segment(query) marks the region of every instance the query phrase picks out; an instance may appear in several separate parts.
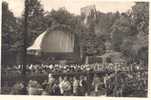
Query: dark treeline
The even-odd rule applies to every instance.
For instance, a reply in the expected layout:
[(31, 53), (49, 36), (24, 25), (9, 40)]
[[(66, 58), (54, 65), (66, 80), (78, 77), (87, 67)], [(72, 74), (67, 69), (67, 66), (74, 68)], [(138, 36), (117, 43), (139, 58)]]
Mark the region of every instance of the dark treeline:
[[(117, 12), (115, 13), (104, 13), (97, 11), (96, 12), (97, 17), (94, 26), (94, 30), (93, 34), (92, 34), (85, 29), (81, 23), (83, 17), (81, 14), (80, 16), (69, 13), (65, 8), (61, 8), (58, 10), (53, 10), (49, 12), (48, 11), (44, 11), (43, 7), (40, 2), (41, 1), (35, 0), (29, 0), (28, 5), (29, 8), (28, 13), (29, 13), (28, 18), (28, 32), (27, 34), (28, 38), (27, 42), (29, 47), (32, 43), (33, 43), (37, 36), (47, 29), (49, 27), (54, 28), (58, 26), (62, 28), (68, 29), (73, 33), (78, 35), (79, 36), (80, 46), (82, 50), (85, 55), (89, 54), (96, 55), (101, 55), (105, 53), (105, 42), (109, 40), (112, 44), (112, 49), (114, 50), (122, 53), (127, 61), (132, 62), (143, 61), (146, 65), (148, 61), (148, 41), (149, 27), (148, 29), (149, 23), (149, 4), (146, 2), (136, 2), (134, 6), (133, 5), (132, 10), (122, 13)], [(9, 6), (7, 2), (2, 2), (2, 63), (3, 65), (12, 64), (20, 64), (21, 62), (23, 47), (24, 46), (23, 42), (24, 18), (24, 14), (20, 17), (15, 17), (13, 13), (9, 8)]]

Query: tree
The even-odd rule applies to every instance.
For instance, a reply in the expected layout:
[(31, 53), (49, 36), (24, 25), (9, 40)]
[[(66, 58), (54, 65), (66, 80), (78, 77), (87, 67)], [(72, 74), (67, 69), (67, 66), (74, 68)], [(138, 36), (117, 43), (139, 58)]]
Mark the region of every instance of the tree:
[(120, 15), (119, 12), (113, 13), (104, 13), (97, 11), (96, 24), (95, 22), (94, 34), (95, 34), (97, 38), (96, 37), (97, 43), (97, 50), (99, 55), (102, 55), (105, 51), (105, 44), (104, 46), (105, 41), (107, 41), (111, 39), (111, 34), (110, 34), (112, 30), (112, 26), (116, 20), (117, 18), (118, 20)]
[(77, 28), (78, 28), (79, 23), (78, 21), (78, 17), (73, 15), (74, 14), (70, 14), (65, 8), (60, 8), (60, 9), (56, 11), (54, 10), (53, 10), (46, 15), (45, 18), (47, 21), (48, 27), (52, 29), (61, 29), (71, 31), (72, 33), (76, 33), (79, 32)]
[(10, 64), (14, 64), (16, 63), (15, 59), (16, 57), (16, 53), (18, 49), (19, 45), (17, 44), (16, 46), (16, 42), (19, 41), (19, 35), (20, 37), (19, 31), (18, 33), (19, 27), (18, 22), (16, 17), (14, 17), (13, 13), (9, 10), (9, 6), (7, 2), (2, 2), (2, 64), (6, 64), (4, 65)]
[(125, 37), (126, 38), (128, 37), (131, 36), (131, 34), (133, 34), (131, 30), (131, 23), (130, 19), (128, 15), (124, 13), (122, 13), (119, 19), (117, 19), (114, 23), (112, 27), (111, 38), (112, 36), (113, 49), (116, 51), (121, 51), (121, 48), (120, 47)]
[[(147, 57), (144, 57), (147, 55), (148, 47), (148, 34), (149, 16), (149, 8), (148, 3), (144, 2), (138, 2), (132, 7), (132, 11), (129, 13), (127, 12), (122, 14), (119, 19), (116, 20), (112, 27), (112, 41), (114, 50), (122, 52), (127, 59), (131, 59), (131, 61), (138, 61), (138, 63), (140, 59), (143, 59), (145, 63), (147, 61)], [(144, 49), (144, 53), (143, 51)]]
[(12, 43), (11, 42), (10, 37), (11, 39), (11, 34), (16, 31), (14, 29), (13, 27), (15, 26), (15, 22), (16, 20), (13, 14), (9, 9), (8, 7), (8, 3), (6, 2), (2, 2), (2, 42), (3, 46), (2, 44), (2, 50), (5, 49), (5, 50), (9, 50), (10, 47)]
[(135, 59), (136, 61), (136, 52), (132, 49), (133, 45), (133, 40), (130, 38), (125, 38), (122, 43), (120, 47), (121, 49), (122, 54), (123, 54), (128, 62), (130, 62), (134, 60)]
[[(45, 30), (46, 30), (47, 25), (46, 22), (45, 18), (44, 17), (45, 13), (39, 0), (28, 0), (28, 5), (27, 3), (28, 7), (28, 34), (27, 32), (28, 40), (27, 38), (28, 42), (28, 46), (30, 46), (33, 42), (37, 36)], [(24, 15), (23, 18), (21, 19), (24, 19)]]
[(147, 2), (137, 2), (136, 5), (133, 6), (132, 9), (131, 19), (133, 23), (132, 23), (135, 28), (136, 31), (135, 31), (137, 35), (136, 36), (136, 40), (135, 38), (134, 43), (133, 50), (134, 48), (136, 53), (137, 51), (137, 57), (141, 59), (143, 62), (147, 62), (148, 60), (148, 42), (149, 26), (149, 3)]
[(140, 43), (138, 44), (142, 47), (146, 47), (148, 46), (148, 42), (149, 26), (149, 4), (146, 2), (137, 2), (135, 6), (132, 7), (132, 15), (131, 19), (133, 23), (133, 24), (136, 28), (137, 38), (136, 42), (137, 41), (136, 43)]
[(114, 23), (116, 20), (117, 19), (119, 19), (119, 14), (120, 16), (119, 12), (113, 13), (108, 13), (104, 14), (106, 13), (97, 12), (97, 23), (95, 29), (96, 27), (96, 32), (94, 32), (98, 35), (100, 35), (105, 36), (105, 35), (109, 37), (112, 30), (111, 28)]

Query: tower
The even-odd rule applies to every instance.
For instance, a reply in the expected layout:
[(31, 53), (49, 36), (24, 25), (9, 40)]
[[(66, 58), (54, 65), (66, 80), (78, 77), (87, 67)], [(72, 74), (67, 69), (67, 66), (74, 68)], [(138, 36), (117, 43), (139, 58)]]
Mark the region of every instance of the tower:
[(96, 9), (95, 5), (91, 5), (81, 8), (82, 24), (87, 28), (91, 27), (91, 23), (92, 25), (96, 20)]

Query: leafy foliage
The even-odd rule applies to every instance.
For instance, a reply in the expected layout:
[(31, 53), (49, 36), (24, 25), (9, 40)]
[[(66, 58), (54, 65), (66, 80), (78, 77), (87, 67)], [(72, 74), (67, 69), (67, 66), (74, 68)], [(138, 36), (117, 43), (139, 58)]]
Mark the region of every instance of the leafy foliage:
[(136, 35), (136, 40), (134, 40), (134, 47), (138, 49), (135, 49), (135, 50), (137, 53), (137, 57), (141, 59), (144, 63), (147, 63), (148, 61), (148, 43), (149, 27), (149, 3), (145, 2), (137, 2), (135, 6), (133, 6), (132, 11), (133, 9), (132, 15), (132, 19), (131, 17), (134, 26), (136, 27), (137, 37)]
[[(53, 10), (49, 12), (44, 11), (43, 7), (40, 1), (38, 0), (28, 0), (28, 34), (27, 32), (28, 40), (28, 46), (32, 44), (36, 37), (48, 28), (53, 29), (61, 29), (71, 31), (72, 33), (77, 35), (79, 39), (80, 47), (81, 50), (83, 55), (101, 55), (105, 53), (105, 42), (109, 40), (110, 41), (112, 42), (112, 49), (119, 52), (123, 53), (125, 58), (129, 61), (133, 57), (133, 61), (137, 61), (141, 59), (142, 60), (147, 61), (148, 48), (149, 18), (149, 4), (146, 2), (136, 2), (136, 3), (132, 8), (132, 10), (122, 14), (118, 12), (114, 13), (104, 13), (97, 11), (96, 14), (96, 18), (93, 18), (93, 16), (88, 17), (90, 21), (89, 25), (89, 29), (86, 28), (81, 22), (82, 22), (84, 17), (82, 15), (78, 16), (75, 16), (75, 15), (68, 12), (65, 8), (61, 8), (58, 10)], [(23, 47), (23, 29), (24, 15), (19, 18), (15, 17), (11, 11), (9, 10), (8, 3), (3, 1), (2, 6), (2, 53), (4, 58), (8, 58), (8, 56), (3, 55), (15, 52), (21, 52), (21, 48)]]
[(75, 31), (78, 24), (78, 20), (77, 17), (69, 13), (66, 9), (62, 8), (61, 8), (57, 11), (53, 10), (46, 15), (45, 18), (47, 21), (48, 27), (52, 29), (58, 28), (56, 29), (60, 28), (64, 28), (62, 29), (66, 30), (70, 31), (74, 33), (77, 31)]
[[(138, 58), (140, 61), (140, 51), (143, 49), (141, 48), (146, 48), (145, 51), (148, 51), (147, 46), (148, 48), (148, 35), (149, 29), (148, 31), (149, 19), (148, 21), (149, 17), (149, 8), (148, 3), (141, 2), (137, 2), (132, 8), (132, 12), (130, 13), (125, 13), (119, 18), (121, 19), (117, 19), (112, 27), (113, 28), (112, 31), (113, 39), (112, 37), (113, 47), (114, 49), (121, 52), (129, 59), (133, 58), (133, 61), (138, 61)], [(147, 61), (146, 54), (147, 56), (148, 52), (141, 52), (141, 57), (142, 56), (142, 54), (145, 59), (141, 59), (144, 61)], [(118, 29), (118, 33), (117, 31)]]
[(16, 62), (13, 60), (15, 60), (16, 52), (18, 52), (20, 48), (21, 43), (21, 39), (20, 36), (21, 38), (20, 23), (18, 21), (20, 20), (18, 19), (17, 19), (9, 9), (8, 4), (7, 2), (2, 2), (2, 59), (3, 57), (2, 62), (2, 64), (6, 63), (9, 64)]
[(47, 24), (45, 24), (46, 21), (44, 17), (45, 13), (39, 0), (28, 0), (27, 4), (28, 6), (28, 34), (27, 32), (28, 38), (28, 44), (29, 42), (28, 46), (32, 44), (36, 37), (40, 34), (45, 30), (46, 30)]

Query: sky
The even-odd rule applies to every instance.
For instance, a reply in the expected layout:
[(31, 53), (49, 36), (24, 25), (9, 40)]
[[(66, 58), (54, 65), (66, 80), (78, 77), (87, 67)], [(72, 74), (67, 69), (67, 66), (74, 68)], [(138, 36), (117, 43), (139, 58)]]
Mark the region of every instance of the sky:
[[(40, 0), (42, 5), (43, 5), (44, 10), (47, 11), (51, 11), (51, 9), (55, 9), (56, 10), (60, 8), (61, 7), (65, 7), (70, 13), (79, 14), (80, 14), (80, 8), (88, 5), (95, 5), (97, 10), (105, 13), (110, 12), (114, 12), (118, 11), (121, 12), (125, 12), (130, 9), (131, 9), (131, 7), (136, 3), (129, 1), (110, 1), (106, 2), (108, 1), (92, 0)], [(2, 0), (8, 2), (9, 4), (9, 9), (13, 12), (16, 17), (20, 17), (22, 15), (24, 8), (24, 0)]]

